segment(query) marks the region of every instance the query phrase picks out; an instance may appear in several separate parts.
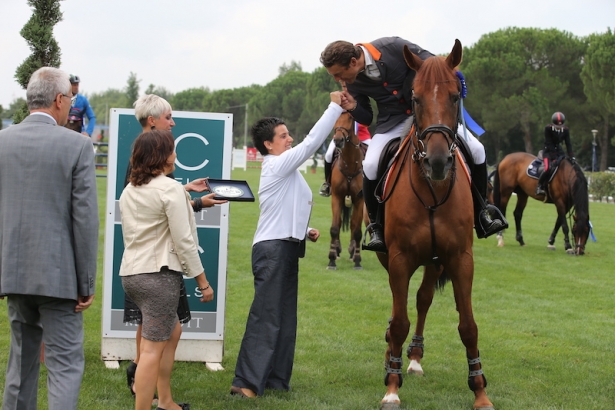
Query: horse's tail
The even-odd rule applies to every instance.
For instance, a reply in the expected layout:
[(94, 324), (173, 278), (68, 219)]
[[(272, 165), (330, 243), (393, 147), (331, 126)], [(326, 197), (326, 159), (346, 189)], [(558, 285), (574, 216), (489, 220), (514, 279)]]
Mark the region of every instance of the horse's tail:
[(499, 169), (499, 164), (497, 164), (495, 170), (493, 173), (494, 182), (493, 185), (493, 201), (495, 206), (499, 209), (500, 209), (501, 203), (500, 184)]
[(348, 231), (350, 223), (350, 209), (352, 208), (347, 207), (344, 205), (342, 205), (342, 230), (344, 231)]
[(450, 279), (446, 271), (447, 270), (444, 270), (439, 277), (437, 281), (435, 286), (436, 290), (438, 290), (442, 291), (447, 283), (451, 280)]

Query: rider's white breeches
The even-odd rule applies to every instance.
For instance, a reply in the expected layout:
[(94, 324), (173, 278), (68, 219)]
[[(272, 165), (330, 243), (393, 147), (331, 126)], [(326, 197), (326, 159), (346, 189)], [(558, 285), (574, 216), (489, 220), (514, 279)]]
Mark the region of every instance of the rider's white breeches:
[[(382, 150), (390, 140), (400, 135), (404, 127), (404, 123), (401, 123), (388, 132), (381, 134), (375, 134), (372, 138), (370, 145), (363, 163), (364, 174), (369, 179), (374, 181), (377, 177), (377, 170)], [(467, 138), (464, 136), (463, 125), (459, 125), (457, 132), (460, 138), (465, 140), (471, 153), (475, 164), (481, 164), (485, 162), (486, 156), (484, 147), (480, 141), (467, 129), (465, 134)]]

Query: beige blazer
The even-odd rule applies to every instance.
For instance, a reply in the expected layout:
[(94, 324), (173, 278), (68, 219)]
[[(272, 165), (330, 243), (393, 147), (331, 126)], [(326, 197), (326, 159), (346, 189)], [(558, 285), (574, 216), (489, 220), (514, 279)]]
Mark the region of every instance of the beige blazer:
[(195, 277), (204, 271), (198, 252), (198, 242), (195, 219), (188, 194), (180, 183), (161, 174), (144, 185), (138, 187), (128, 184), (122, 193), (119, 201), (124, 243), (125, 247), (120, 269), (120, 276), (158, 272), (165, 266), (172, 270), (181, 272), (188, 277)]

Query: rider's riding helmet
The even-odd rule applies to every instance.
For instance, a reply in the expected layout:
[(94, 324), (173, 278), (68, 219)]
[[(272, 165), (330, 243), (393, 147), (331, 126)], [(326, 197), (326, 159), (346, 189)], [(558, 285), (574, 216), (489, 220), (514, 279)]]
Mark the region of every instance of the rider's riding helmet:
[(73, 84), (80, 83), (80, 78), (76, 75), (71, 74), (69, 79), (71, 84)]
[(555, 125), (563, 125), (565, 121), (565, 117), (563, 113), (559, 112), (555, 112), (552, 116), (552, 123)]

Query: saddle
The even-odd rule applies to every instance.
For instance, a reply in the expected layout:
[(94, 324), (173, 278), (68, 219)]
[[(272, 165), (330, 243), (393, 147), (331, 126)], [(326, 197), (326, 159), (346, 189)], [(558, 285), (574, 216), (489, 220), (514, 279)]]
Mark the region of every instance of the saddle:
[(544, 171), (544, 162), (541, 158), (537, 158), (531, 162), (528, 166), (526, 172), (527, 176), (534, 179), (539, 179), (542, 174)]
[[(531, 162), (526, 169), (526, 173), (528, 177), (535, 179), (539, 179), (541, 175), (545, 172), (544, 167), (544, 162), (542, 158), (537, 158)], [(548, 181), (549, 183), (553, 179), (559, 168), (560, 163), (563, 156), (561, 156), (551, 163), (551, 167), (552, 171)]]

